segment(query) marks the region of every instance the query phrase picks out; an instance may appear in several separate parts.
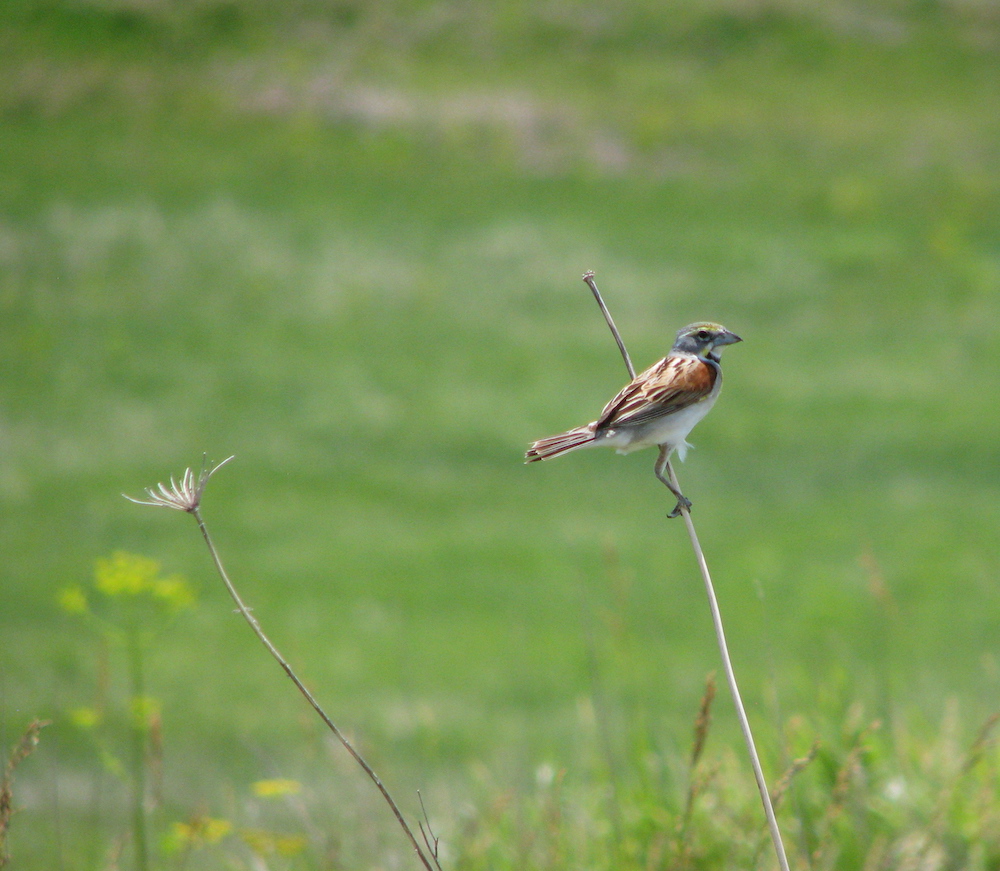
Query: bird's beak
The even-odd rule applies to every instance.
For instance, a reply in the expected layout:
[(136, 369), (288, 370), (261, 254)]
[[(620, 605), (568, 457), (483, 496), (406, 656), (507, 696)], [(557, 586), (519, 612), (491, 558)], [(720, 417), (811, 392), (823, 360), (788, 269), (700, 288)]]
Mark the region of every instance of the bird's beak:
[(716, 346), (723, 346), (737, 343), (742, 341), (741, 337), (727, 330), (720, 334), (713, 344)]

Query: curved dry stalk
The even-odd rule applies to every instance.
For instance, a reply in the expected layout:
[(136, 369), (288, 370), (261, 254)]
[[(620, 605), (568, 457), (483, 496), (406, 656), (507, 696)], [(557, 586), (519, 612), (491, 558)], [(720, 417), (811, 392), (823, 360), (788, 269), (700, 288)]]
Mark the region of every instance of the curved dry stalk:
[(290, 665), (262, 630), (259, 623), (245, 604), (228, 575), (200, 512), (201, 499), (208, 481), (215, 472), (233, 458), (229, 457), (209, 470), (204, 463), (201, 471), (196, 477), (190, 468), (186, 470), (179, 483), (171, 478), (169, 487), (162, 483), (145, 491), (147, 499), (141, 500), (126, 496), (124, 497), (137, 504), (181, 510), (192, 515), (196, 521), (216, 569), (239, 612), (250, 626), (253, 632), (326, 725), (374, 784), (391, 810), (426, 871), (440, 871), (437, 855), (437, 838), (429, 858), (395, 801), (376, 773), (331, 719), (298, 677)]
[[(696, 533), (689, 509), (681, 503), (680, 508), (702, 576), (709, 602), (713, 623), (726, 677), (733, 699), (742, 733), (745, 741), (776, 854), (781, 871), (788, 871), (788, 863), (769, 792), (731, 662), (720, 610), (705, 557)], [(667, 461), (667, 473), (675, 488), (680, 489), (673, 466)]]
[(584, 274), (583, 279), (589, 286), (615, 339), (623, 358), (630, 377), (634, 379), (636, 373), (625, 345), (610, 313), (596, 285), (594, 270), (589, 270)]
[[(678, 507), (685, 523), (706, 590), (716, 636), (726, 677), (735, 706), (742, 733), (746, 744), (774, 848), (781, 871), (789, 871), (789, 866), (773, 807), (735, 675), (728, 649), (721, 614), (705, 556), (700, 544), (688, 507), (679, 501)], [(630, 377), (634, 377), (635, 373), (623, 341), (597, 288), (592, 270), (582, 276), (597, 300), (621, 352)], [(667, 475), (674, 493), (682, 492), (672, 465), (668, 458), (665, 466)]]
[(33, 752), (39, 742), (40, 731), (51, 723), (35, 718), (27, 728), (18, 742), (12, 749), (0, 774), (0, 868), (5, 868), (10, 860), (10, 852), (8, 846), (8, 835), (11, 823), (11, 819), (15, 812), (13, 793), (14, 773), (19, 764)]

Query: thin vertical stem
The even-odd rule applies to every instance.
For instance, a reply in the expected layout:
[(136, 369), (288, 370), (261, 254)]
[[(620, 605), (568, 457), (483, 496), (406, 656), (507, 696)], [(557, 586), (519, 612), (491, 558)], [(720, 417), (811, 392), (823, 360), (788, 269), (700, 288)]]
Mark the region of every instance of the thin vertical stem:
[[(745, 741), (776, 854), (781, 871), (788, 871), (789, 866), (767, 786), (730, 658), (721, 615), (706, 559), (698, 538), (689, 509), (681, 503), (680, 508), (704, 583), (709, 602), (713, 623), (726, 677), (735, 706), (740, 727)], [(666, 467), (668, 478), (679, 492), (680, 487), (672, 465), (668, 460)]]
[(589, 271), (584, 274), (583, 278), (584, 282), (588, 284), (600, 308), (622, 354), (630, 378), (635, 378), (635, 370), (625, 345), (609, 311), (595, 283), (593, 271)]
[[(739, 722), (750, 757), (753, 770), (776, 854), (781, 871), (789, 871), (788, 863), (774, 811), (732, 665), (725, 636), (722, 619), (707, 563), (689, 511), (682, 501), (677, 505), (683, 517), (707, 592), (714, 627), (726, 677), (734, 702)], [(635, 378), (635, 372), (624, 343), (594, 281), (594, 273), (589, 271), (582, 277), (593, 293), (620, 350), (630, 377)], [(666, 472), (675, 492), (682, 492), (669, 459), (666, 463)]]
[(145, 807), (146, 791), (146, 745), (145, 696), (141, 641), (136, 630), (132, 629), (127, 640), (127, 650), (131, 695), (129, 722), (131, 736), (132, 772), (132, 823), (136, 871), (146, 871), (149, 865)]

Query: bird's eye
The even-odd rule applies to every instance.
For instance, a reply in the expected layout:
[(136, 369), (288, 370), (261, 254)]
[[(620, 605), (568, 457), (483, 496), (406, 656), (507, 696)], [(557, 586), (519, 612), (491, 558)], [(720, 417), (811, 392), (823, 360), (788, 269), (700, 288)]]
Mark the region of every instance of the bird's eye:
[(696, 333), (696, 337), (701, 341), (707, 341), (711, 338), (711, 334), (708, 330), (702, 329)]

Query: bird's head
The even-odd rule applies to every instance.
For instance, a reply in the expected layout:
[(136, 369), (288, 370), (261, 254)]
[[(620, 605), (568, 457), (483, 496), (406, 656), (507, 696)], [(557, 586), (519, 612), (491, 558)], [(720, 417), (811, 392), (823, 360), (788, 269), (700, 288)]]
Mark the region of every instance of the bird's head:
[(689, 353), (704, 358), (709, 358), (717, 362), (724, 346), (742, 341), (740, 337), (717, 323), (705, 322), (697, 322), (681, 329), (678, 333), (673, 347), (674, 351)]

